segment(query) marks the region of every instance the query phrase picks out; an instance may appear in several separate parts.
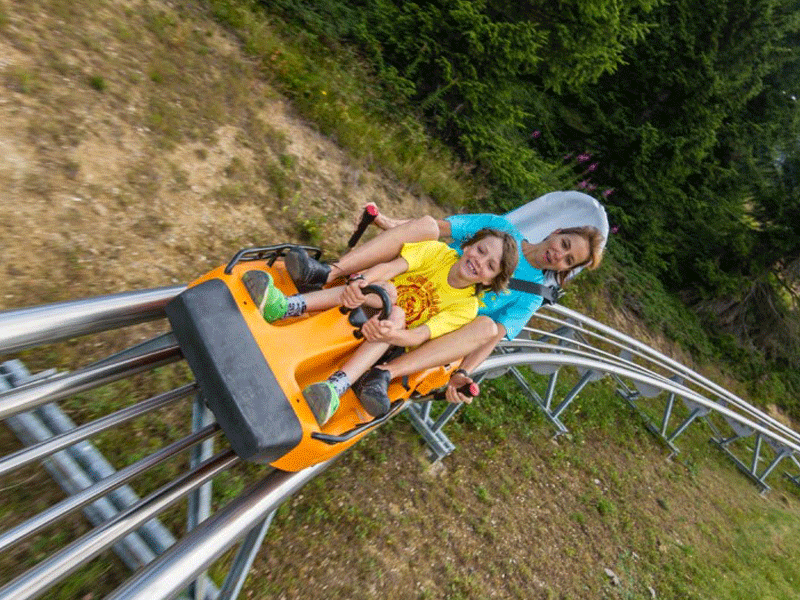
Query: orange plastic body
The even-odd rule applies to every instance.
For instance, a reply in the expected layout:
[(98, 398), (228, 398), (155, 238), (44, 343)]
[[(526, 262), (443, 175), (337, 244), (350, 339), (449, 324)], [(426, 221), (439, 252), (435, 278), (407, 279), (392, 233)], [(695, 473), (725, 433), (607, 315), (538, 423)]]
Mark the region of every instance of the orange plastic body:
[[(190, 287), (214, 278), (224, 281), (234, 298), (266, 361), (290, 402), (302, 425), (303, 433), (301, 442), (293, 449), (270, 464), (281, 470), (296, 471), (329, 459), (351, 446), (369, 432), (371, 427), (345, 441), (332, 444), (312, 437), (313, 431), (336, 436), (374, 420), (364, 409), (352, 391), (346, 392), (341, 398), (339, 409), (321, 429), (300, 392), (309, 384), (324, 380), (342, 364), (361, 342), (353, 334), (354, 328), (337, 307), (313, 315), (287, 319), (271, 324), (267, 323), (259, 313), (241, 279), (246, 271), (257, 269), (268, 271), (276, 284), (287, 296), (298, 292), (280, 260), (269, 266), (266, 261), (257, 260), (237, 263), (229, 275), (224, 272), (225, 267), (219, 267), (191, 283)], [(429, 369), (410, 376), (407, 381), (393, 381), (388, 390), (392, 401), (408, 399), (415, 393), (422, 397), (448, 383), (450, 371), (458, 367), (457, 362), (446, 366)]]

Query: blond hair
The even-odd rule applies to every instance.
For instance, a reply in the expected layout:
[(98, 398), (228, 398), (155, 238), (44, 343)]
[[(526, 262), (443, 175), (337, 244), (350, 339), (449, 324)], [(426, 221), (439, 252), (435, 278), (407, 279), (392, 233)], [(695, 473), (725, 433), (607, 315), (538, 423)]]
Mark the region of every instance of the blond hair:
[(579, 268), (584, 267), (590, 270), (596, 269), (602, 261), (605, 238), (602, 234), (599, 229), (593, 226), (581, 226), (579, 227), (572, 227), (556, 230), (560, 234), (573, 234), (578, 235), (587, 240), (589, 248), (589, 256), (587, 260), (580, 264), (574, 266), (567, 270), (559, 271), (555, 273), (559, 285), (564, 285), (573, 271)]

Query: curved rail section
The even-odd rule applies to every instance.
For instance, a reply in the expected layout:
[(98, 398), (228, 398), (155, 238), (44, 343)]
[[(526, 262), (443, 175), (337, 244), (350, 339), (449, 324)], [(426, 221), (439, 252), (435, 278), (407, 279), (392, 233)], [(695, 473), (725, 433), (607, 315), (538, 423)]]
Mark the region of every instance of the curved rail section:
[[(40, 513), (16, 515), (0, 533), (0, 557), (81, 509), (94, 527), (8, 581), (0, 581), (0, 600), (38, 599), (100, 553), (111, 547), (136, 574), (120, 585), (108, 598), (157, 600), (181, 596), (199, 600), (229, 600), (237, 597), (277, 507), (289, 496), (328, 467), (327, 462), (296, 474), (267, 470), (263, 478), (211, 516), (211, 485), (215, 478), (240, 462), (222, 439), (217, 455), (212, 448), (219, 431), (192, 383), (142, 399), (122, 398), (115, 410), (76, 426), (56, 402), (94, 393), (114, 394), (111, 384), (180, 360), (180, 352), (170, 332), (67, 374), (51, 370), (31, 375), (19, 360), (6, 360), (0, 367), (0, 415), (24, 445), (0, 457), (0, 476), (13, 477), (19, 469), (40, 462), (67, 495)], [(553, 425), (557, 436), (568, 431), (562, 416), (589, 383), (603, 379), (615, 382), (617, 394), (645, 417), (649, 429), (677, 454), (676, 438), (695, 422), (707, 423), (715, 443), (764, 490), (768, 489), (765, 479), (783, 459), (799, 468), (800, 435), (711, 381), (628, 336), (564, 307), (550, 306), (540, 312), (540, 327), (527, 328), (518, 339), (505, 342), (475, 372), (482, 377), (511, 376)], [(0, 356), (66, 339), (163, 318), (163, 306), (184, 288), (178, 286), (0, 313)], [(140, 419), (180, 409), (187, 397), (194, 397), (191, 418), (187, 418), (186, 429), (165, 435), (165, 445), (114, 468), (94, 444), (113, 432), (123, 432), (118, 439), (139, 435)], [(435, 460), (454, 450), (443, 429), (461, 406), (449, 405), (442, 411), (430, 401), (411, 404), (405, 412), (427, 442)], [(205, 574), (207, 567), (238, 542), (240, 547), (219, 589)], [(555, 399), (556, 382), (562, 368), (578, 370), (578, 381), (563, 398)], [(167, 509), (186, 499), (186, 525), (178, 528)], [(150, 492), (141, 499), (132, 488), (146, 475)], [(169, 529), (157, 519), (172, 519)], [(184, 531), (177, 541), (170, 531)], [(786, 473), (797, 484), (800, 477)]]

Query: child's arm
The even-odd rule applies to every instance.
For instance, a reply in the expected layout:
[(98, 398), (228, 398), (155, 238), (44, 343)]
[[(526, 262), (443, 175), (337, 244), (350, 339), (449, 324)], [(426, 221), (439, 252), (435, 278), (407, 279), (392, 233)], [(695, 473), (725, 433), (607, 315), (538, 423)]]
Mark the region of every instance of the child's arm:
[(430, 329), (424, 324), (412, 329), (406, 329), (395, 325), (388, 320), (380, 321), (376, 316), (365, 323), (361, 330), (364, 335), (364, 339), (369, 342), (384, 342), (395, 346), (408, 347), (415, 347), (427, 341), (430, 337)]
[(386, 281), (391, 279), (396, 276), (406, 272), (409, 268), (409, 264), (403, 256), (398, 256), (390, 261), (378, 264), (365, 270), (362, 274), (366, 282), (365, 285), (377, 281)]
[(409, 266), (407, 261), (400, 256), (388, 262), (378, 264), (368, 269), (361, 274), (364, 279), (357, 279), (352, 281), (343, 289), (341, 299), (341, 304), (348, 308), (355, 308), (362, 305), (366, 302), (366, 296), (361, 292), (361, 288), (372, 283), (383, 281), (387, 281), (396, 276), (407, 271)]

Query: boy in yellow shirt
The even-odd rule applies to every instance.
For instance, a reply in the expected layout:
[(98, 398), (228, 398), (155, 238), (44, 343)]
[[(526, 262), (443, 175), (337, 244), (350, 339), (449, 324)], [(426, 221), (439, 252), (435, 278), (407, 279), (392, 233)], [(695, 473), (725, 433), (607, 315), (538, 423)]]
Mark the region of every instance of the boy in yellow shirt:
[(365, 409), (373, 416), (385, 414), (389, 409), (388, 389), (390, 373), (374, 364), (392, 347), (413, 347), (457, 329), (475, 318), (478, 310), (478, 295), (487, 288), (497, 292), (504, 291), (518, 261), (517, 244), (509, 234), (486, 227), (464, 242), (462, 256), (441, 242), (431, 241), (404, 244), (398, 256), (387, 262), (379, 263), (350, 279), (347, 285), (286, 297), (274, 286), (268, 273), (256, 270), (245, 273), (243, 280), (252, 298), (267, 321), (272, 322), (279, 319), (330, 308), (341, 304), (350, 309), (363, 305), (379, 307), (376, 294), (364, 295), (361, 290), (365, 285), (379, 285), (385, 289), (394, 303), (393, 309), (387, 320), (372, 317), (362, 328), (365, 341), (345, 364), (325, 381), (308, 385), (302, 392), (319, 424), (323, 425), (338, 408), (340, 396), (351, 386)]

